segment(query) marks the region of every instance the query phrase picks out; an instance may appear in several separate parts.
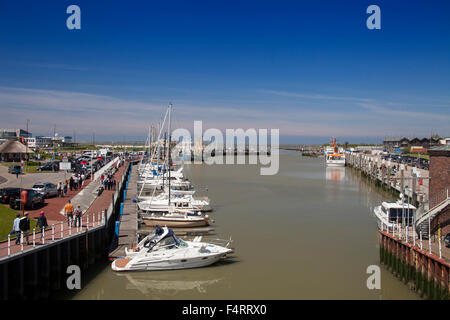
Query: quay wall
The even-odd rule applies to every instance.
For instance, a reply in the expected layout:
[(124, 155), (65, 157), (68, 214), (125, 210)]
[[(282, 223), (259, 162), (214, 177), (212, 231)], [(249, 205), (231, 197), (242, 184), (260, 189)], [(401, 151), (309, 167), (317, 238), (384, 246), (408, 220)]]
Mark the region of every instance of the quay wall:
[(413, 175), (407, 176), (407, 172), (401, 165), (394, 163), (391, 165), (396, 165), (398, 170), (398, 174), (394, 176), (392, 174), (392, 168), (380, 161), (374, 161), (373, 156), (369, 156), (359, 153), (346, 153), (346, 165), (360, 171), (365, 176), (371, 180), (373, 180), (375, 184), (397, 196), (402, 193), (410, 199), (412, 205), (417, 207), (428, 201), (428, 191), (425, 185), (421, 187), (419, 181), (428, 179), (428, 177), (420, 177)]
[(379, 230), (380, 236), (380, 262), (400, 280), (406, 284), (423, 298), (439, 300), (450, 300), (450, 295), (449, 276), (450, 264), (437, 256), (409, 243), (404, 243), (399, 239), (385, 231)]
[(70, 235), (54, 241), (50, 241), (31, 249), (5, 257), (0, 259), (0, 300), (45, 299), (49, 298), (55, 293), (67, 289), (66, 280), (73, 274), (67, 272), (67, 268), (72, 265), (78, 266), (81, 271), (81, 285), (83, 286), (83, 275), (88, 268), (101, 261), (107, 260), (115, 230), (115, 222), (119, 213), (126, 181), (130, 171), (130, 163), (127, 163), (127, 168), (118, 185), (117, 192), (113, 194), (110, 206), (103, 212), (105, 224), (86, 229), (82, 232)]

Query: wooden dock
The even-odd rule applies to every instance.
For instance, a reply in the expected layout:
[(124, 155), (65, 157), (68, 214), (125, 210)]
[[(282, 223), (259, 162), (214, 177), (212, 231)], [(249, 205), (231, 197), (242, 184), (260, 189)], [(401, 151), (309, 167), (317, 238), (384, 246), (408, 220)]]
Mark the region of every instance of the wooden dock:
[[(209, 235), (213, 235), (214, 233), (214, 228), (208, 227), (201, 227), (197, 228), (174, 228), (172, 229), (177, 236), (192, 236)], [(140, 237), (143, 237), (147, 235), (153, 228), (145, 226), (140, 228), (138, 233)]]
[(133, 165), (130, 174), (128, 184), (128, 188), (126, 191), (126, 195), (123, 204), (123, 208), (120, 220), (118, 240), (118, 246), (109, 254), (109, 258), (116, 258), (125, 256), (125, 249), (126, 247), (130, 248), (137, 244), (138, 236), (138, 224), (137, 203), (133, 202), (137, 196), (137, 191), (136, 184), (138, 176), (138, 169), (137, 165)]

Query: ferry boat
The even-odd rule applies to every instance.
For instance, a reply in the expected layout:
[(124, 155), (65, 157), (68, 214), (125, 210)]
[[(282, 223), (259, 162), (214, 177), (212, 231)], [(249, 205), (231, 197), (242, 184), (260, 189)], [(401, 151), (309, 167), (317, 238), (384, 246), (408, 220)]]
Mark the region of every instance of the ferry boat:
[(382, 204), (374, 208), (374, 213), (377, 219), (378, 227), (380, 229), (391, 229), (395, 227), (398, 223), (404, 223), (412, 226), (414, 222), (414, 218), (417, 208), (410, 204), (404, 202), (402, 198), (395, 202), (382, 202)]
[(326, 165), (330, 167), (341, 167), (345, 166), (345, 156), (343, 152), (343, 150), (339, 150), (336, 143), (336, 138), (332, 138), (330, 142), (330, 146), (328, 146), (325, 150), (325, 155)]

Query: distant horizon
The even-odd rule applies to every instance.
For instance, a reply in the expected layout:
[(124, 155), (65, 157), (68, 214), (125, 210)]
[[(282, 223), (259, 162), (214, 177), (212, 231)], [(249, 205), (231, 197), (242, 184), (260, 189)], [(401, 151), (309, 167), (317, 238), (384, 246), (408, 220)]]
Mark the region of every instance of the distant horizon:
[[(280, 145), (319, 145), (328, 144), (332, 137), (328, 137), (320, 136), (312, 137), (280, 136)], [(344, 144), (347, 142), (350, 144), (365, 144), (382, 145), (384, 138), (362, 137), (337, 137), (337, 144)], [(101, 144), (113, 144), (117, 145), (131, 143), (140, 143), (144, 144), (146, 140), (146, 137), (136, 138), (125, 138), (125, 141), (121, 138), (114, 139), (110, 138), (100, 138), (96, 138), (95, 143), (96, 145)], [(92, 137), (89, 139), (83, 139), (79, 140), (78, 137), (76, 143), (87, 144), (93, 144)], [(418, 138), (430, 138), (428, 137), (418, 136)], [(410, 138), (414, 137), (402, 136), (397, 138), (405, 137)], [(442, 138), (447, 138), (444, 136), (439, 136)], [(392, 137), (385, 137), (388, 138), (394, 138)]]

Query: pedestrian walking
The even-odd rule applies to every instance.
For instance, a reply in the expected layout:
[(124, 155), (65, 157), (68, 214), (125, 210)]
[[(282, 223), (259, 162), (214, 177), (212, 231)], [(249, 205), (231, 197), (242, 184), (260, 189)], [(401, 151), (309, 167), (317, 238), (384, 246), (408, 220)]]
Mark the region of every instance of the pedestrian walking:
[(63, 196), (66, 196), (67, 194), (68, 188), (68, 184), (67, 179), (64, 184), (63, 191)]
[(13, 232), (11, 232), (16, 234), (16, 239), (15, 244), (19, 244), (20, 242), (20, 232), (21, 234), (19, 223), (20, 225), (20, 214), (17, 214), (15, 220), (14, 218), (13, 227)]
[(67, 222), (69, 227), (73, 224), (73, 210), (74, 212), (73, 204), (72, 206), (70, 199), (66, 205), (65, 204), (64, 210), (67, 218)]
[(75, 176), (73, 178), (73, 185), (75, 190), (79, 189), (78, 188), (78, 178), (79, 177)]
[(79, 204), (78, 206), (77, 204), (77, 208), (74, 210), (75, 224), (75, 225), (73, 226), (78, 227), (76, 226), (81, 227), (81, 223), (82, 211)]
[(16, 178), (17, 180), (20, 172), (20, 169), (16, 167), (15, 170)]
[(19, 227), (21, 231), (22, 234), (23, 232), (23, 237), (26, 238), (26, 244), (29, 245), (29, 239), (30, 221), (28, 216), (29, 214), (30, 213), (26, 212), (24, 213), (24, 217), (21, 218), (19, 223)]
[(72, 175), (69, 181), (69, 186), (71, 192), (73, 190), (73, 186), (74, 182), (73, 176)]
[(41, 211), (37, 221), (36, 226), (40, 228), (41, 232), (41, 239), (45, 238), (44, 237), (44, 231), (47, 226), (48, 226), (47, 219), (46, 219), (44, 211)]
[(57, 187), (58, 197), (61, 197), (62, 195), (62, 183), (60, 182), (58, 182)]

